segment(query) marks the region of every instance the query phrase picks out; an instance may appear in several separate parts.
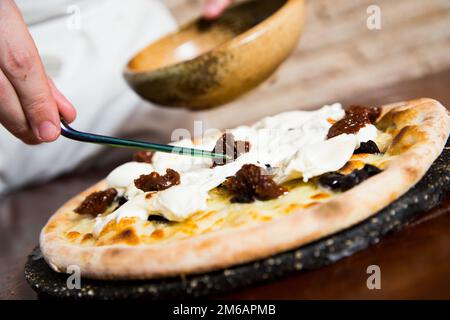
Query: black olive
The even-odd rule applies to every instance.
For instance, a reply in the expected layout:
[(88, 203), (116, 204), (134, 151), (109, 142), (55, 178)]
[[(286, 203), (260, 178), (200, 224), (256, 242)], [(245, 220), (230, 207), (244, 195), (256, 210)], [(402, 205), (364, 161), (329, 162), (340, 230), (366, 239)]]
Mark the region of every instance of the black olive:
[(119, 206), (121, 206), (127, 202), (129, 200), (124, 196), (118, 198), (118, 202)]
[(374, 165), (366, 164), (363, 169), (365, 171), (369, 174), (369, 177), (371, 177), (383, 171)]
[(157, 223), (158, 224), (166, 224), (170, 222), (170, 221), (162, 216), (156, 215), (151, 215), (148, 217), (148, 221)]
[(366, 142), (361, 142), (360, 147), (357, 149), (356, 149), (354, 153), (357, 154), (366, 153), (371, 154), (380, 153), (380, 151), (378, 147), (374, 141), (370, 140)]
[(120, 196), (122, 197), (118, 197), (117, 200), (118, 204), (116, 208), (114, 209), (116, 210), (118, 209), (128, 201), (128, 199), (124, 196)]
[(341, 191), (346, 191), (350, 189), (359, 184), (365, 180), (369, 178), (369, 174), (365, 171), (363, 169), (361, 170), (355, 170), (353, 171), (348, 175), (343, 178), (341, 182)]
[(353, 171), (349, 175), (345, 176), (341, 182), (341, 191), (346, 191), (361, 183), (371, 177), (381, 172), (383, 170), (381, 170), (375, 166), (368, 164), (366, 164), (362, 169)]
[(321, 186), (328, 188), (335, 191), (340, 191), (344, 192), (352, 188), (366, 180), (371, 177), (383, 171), (374, 165), (366, 164), (362, 169), (358, 170), (358, 169), (354, 170), (349, 174), (345, 176), (339, 173), (335, 172), (328, 173), (321, 176), (318, 181)]
[(322, 175), (319, 179), (319, 184), (323, 186), (332, 190), (339, 190), (341, 187), (341, 182), (342, 180), (345, 176), (341, 174), (336, 172), (331, 172), (333, 173), (329, 173)]
[(246, 194), (239, 194), (241, 195), (237, 195), (232, 198), (231, 198), (230, 202), (233, 203), (251, 203), (255, 201), (255, 200), (254, 196)]

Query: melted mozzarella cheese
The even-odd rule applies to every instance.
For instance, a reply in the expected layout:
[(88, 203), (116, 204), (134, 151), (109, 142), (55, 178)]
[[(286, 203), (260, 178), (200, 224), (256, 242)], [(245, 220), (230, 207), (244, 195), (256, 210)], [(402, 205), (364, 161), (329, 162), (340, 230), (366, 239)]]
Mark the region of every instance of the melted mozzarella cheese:
[[(194, 213), (203, 210), (207, 209), (208, 190), (198, 185), (193, 185), (189, 186), (185, 185), (178, 185), (160, 192), (154, 197), (152, 198), (151, 203), (152, 211), (156, 214), (160, 214), (169, 220), (174, 221), (183, 221)], [(177, 202), (172, 200), (177, 199)]]
[(145, 174), (149, 174), (155, 170), (153, 166), (147, 163), (130, 162), (122, 165), (113, 170), (106, 178), (107, 184), (111, 187), (116, 188), (120, 196), (124, 196), (122, 195), (133, 197), (140, 193), (134, 185), (134, 180), (140, 176)]
[(355, 135), (343, 134), (333, 138), (313, 144), (307, 144), (292, 157), (288, 160), (281, 176), (276, 177), (276, 182), (283, 182), (302, 177), (306, 183), (310, 178), (329, 172), (338, 170), (345, 165), (352, 155), (355, 149), (357, 143), (357, 139)]
[(360, 129), (356, 135), (358, 141), (357, 146), (358, 149), (360, 143), (369, 141), (370, 140), (375, 141), (378, 135), (378, 130), (375, 126), (371, 124), (368, 124), (364, 126), (364, 127)]
[[(236, 139), (250, 142), (250, 152), (243, 154), (234, 162), (212, 168), (212, 160), (172, 154), (156, 153), (151, 164), (128, 163), (114, 170), (107, 178), (108, 186), (116, 188), (128, 197), (129, 201), (115, 212), (105, 217), (97, 218), (96, 231), (101, 230), (110, 221), (117, 219), (117, 222), (124, 217), (135, 217), (146, 219), (151, 214), (159, 214), (172, 221), (183, 221), (199, 211), (206, 210), (209, 191), (215, 188), (225, 181), (227, 177), (232, 176), (245, 164), (268, 165), (275, 169), (275, 180), (280, 183), (301, 177), (305, 181), (319, 175), (339, 169), (344, 166), (360, 143), (375, 139), (379, 133), (374, 125), (367, 125), (356, 134), (343, 134), (328, 140), (327, 135), (332, 124), (346, 116), (340, 104), (333, 104), (312, 112), (302, 111), (287, 112), (263, 119), (252, 126), (241, 126), (229, 131)], [(148, 174), (153, 170), (163, 175), (168, 168), (178, 171), (180, 175), (180, 184), (156, 193), (148, 197), (134, 186), (134, 180), (142, 174)], [(212, 151), (219, 136), (213, 136), (200, 141), (183, 140), (172, 144), (176, 146), (191, 147)]]
[(146, 194), (143, 193), (128, 201), (112, 213), (106, 216), (102, 217), (100, 216), (96, 218), (93, 231), (94, 235), (98, 236), (108, 223), (114, 220), (119, 221), (124, 218), (130, 218), (135, 217), (144, 220), (148, 219), (149, 213), (149, 207), (148, 202), (146, 198)]

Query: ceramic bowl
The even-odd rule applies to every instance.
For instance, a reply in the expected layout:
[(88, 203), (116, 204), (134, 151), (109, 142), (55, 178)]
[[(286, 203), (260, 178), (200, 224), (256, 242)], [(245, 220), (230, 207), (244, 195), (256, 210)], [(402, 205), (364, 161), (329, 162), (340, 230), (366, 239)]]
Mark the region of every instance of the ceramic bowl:
[(173, 107), (181, 107), (196, 110), (211, 108), (227, 103), (254, 88), (269, 77), (288, 56), (296, 46), (302, 30), (304, 21), (304, 0), (251, 0), (231, 6), (218, 20), (208, 21), (200, 18), (182, 26), (178, 32), (169, 35), (149, 45), (130, 60), (125, 69), (124, 76), (131, 87), (144, 99), (162, 106)]

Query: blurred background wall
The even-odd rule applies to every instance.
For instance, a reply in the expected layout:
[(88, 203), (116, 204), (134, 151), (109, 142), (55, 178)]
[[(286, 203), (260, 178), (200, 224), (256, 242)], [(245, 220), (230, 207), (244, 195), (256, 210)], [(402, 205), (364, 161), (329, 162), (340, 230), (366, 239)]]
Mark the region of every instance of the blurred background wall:
[[(325, 103), (343, 100), (358, 103), (358, 96), (398, 82), (438, 72), (450, 67), (450, 0), (306, 0), (307, 17), (304, 33), (296, 50), (272, 78), (253, 92), (226, 106), (216, 110), (193, 114), (192, 118), (205, 120), (208, 126), (219, 127), (239, 125), (244, 121), (250, 122), (263, 116), (285, 110), (317, 108)], [(199, 14), (202, 4), (202, 0), (164, 0), (180, 24)], [(368, 16), (367, 9), (371, 5), (378, 5), (381, 10), (381, 30), (369, 30), (366, 25)]]

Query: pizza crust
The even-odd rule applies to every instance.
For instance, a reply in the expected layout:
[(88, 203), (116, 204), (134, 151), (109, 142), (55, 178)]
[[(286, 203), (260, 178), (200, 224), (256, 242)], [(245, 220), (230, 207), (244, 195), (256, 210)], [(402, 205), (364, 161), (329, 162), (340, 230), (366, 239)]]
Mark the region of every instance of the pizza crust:
[(438, 102), (431, 99), (424, 98), (411, 101), (392, 104), (383, 106), (377, 126), (393, 134), (395, 140), (386, 152), (399, 156), (392, 160), (384, 171), (346, 192), (332, 198), (328, 201), (269, 222), (244, 227), (213, 232), (185, 239), (156, 244), (131, 246), (123, 244), (97, 247), (93, 246), (85, 247), (72, 244), (60, 234), (52, 229), (57, 225), (67, 223), (64, 213), (75, 208), (88, 194), (106, 187), (106, 182), (102, 181), (70, 200), (53, 215), (40, 234), (40, 246), (46, 261), (56, 271), (65, 272), (70, 265), (79, 265), (83, 277), (110, 280), (145, 279), (175, 276), (184, 274), (201, 273), (263, 258), (292, 249), (345, 229), (366, 219), (388, 205), (406, 192), (420, 180), (444, 148), (450, 129), (450, 118), (446, 109)]

